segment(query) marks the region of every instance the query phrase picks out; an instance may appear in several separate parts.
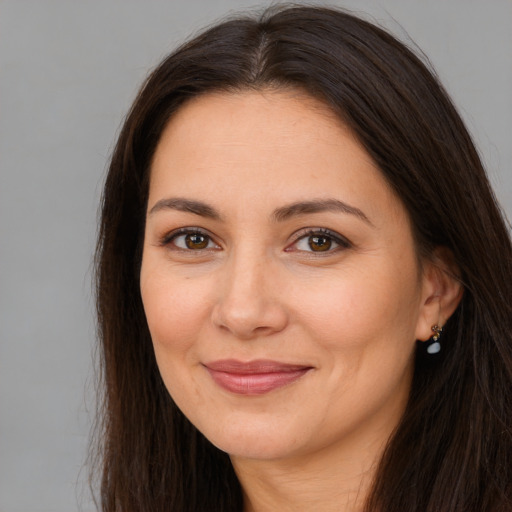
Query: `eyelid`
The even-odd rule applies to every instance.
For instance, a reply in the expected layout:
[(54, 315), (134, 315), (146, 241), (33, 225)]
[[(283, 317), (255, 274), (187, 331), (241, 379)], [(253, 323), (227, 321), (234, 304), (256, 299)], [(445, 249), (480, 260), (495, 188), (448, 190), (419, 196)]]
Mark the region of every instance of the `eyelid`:
[(194, 226), (188, 226), (175, 229), (161, 237), (160, 242), (160, 246), (170, 246), (174, 240), (180, 236), (184, 235), (195, 234), (199, 234), (208, 237), (211, 242), (217, 246), (215, 248), (211, 248), (199, 249), (195, 251), (191, 249), (184, 249), (174, 245), (174, 250), (180, 250), (186, 252), (196, 252), (216, 250), (221, 249), (220, 245), (215, 240), (214, 236), (208, 231), (202, 228)]
[(318, 251), (319, 252), (311, 251), (302, 251), (305, 252), (309, 252), (313, 254), (326, 256), (335, 252), (352, 247), (352, 243), (345, 237), (336, 232), (326, 228), (318, 227), (314, 228), (303, 228), (292, 234), (293, 241), (285, 249), (286, 252), (291, 252), (293, 251), (292, 247), (296, 245), (302, 239), (310, 236), (321, 235), (331, 238), (339, 247), (324, 252)]
[[(299, 250), (302, 252), (308, 252), (313, 254), (326, 256), (335, 252), (352, 247), (352, 243), (347, 238), (332, 230), (322, 227), (309, 227), (302, 228), (291, 235), (292, 242), (285, 247), (285, 252), (290, 252), (294, 251), (293, 247), (301, 240), (307, 237), (318, 235), (327, 236), (339, 246), (325, 252), (317, 251), (307, 251)], [(174, 250), (186, 252), (198, 252), (216, 250), (222, 249), (220, 245), (216, 240), (214, 236), (206, 229), (195, 226), (188, 226), (175, 229), (163, 235), (159, 241), (159, 245), (164, 246), (169, 246), (178, 236), (193, 234), (200, 234), (206, 236), (217, 247), (213, 248), (197, 249), (197, 251), (190, 249), (184, 249), (174, 245)]]

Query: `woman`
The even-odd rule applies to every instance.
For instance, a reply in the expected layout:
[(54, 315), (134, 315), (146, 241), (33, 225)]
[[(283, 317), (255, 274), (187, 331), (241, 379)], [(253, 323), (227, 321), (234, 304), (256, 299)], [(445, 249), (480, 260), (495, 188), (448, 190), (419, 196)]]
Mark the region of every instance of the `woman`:
[(383, 30), (343, 12), (311, 6), (270, 11), (259, 19), (239, 18), (215, 26), (174, 52), (148, 78), (127, 117), (114, 152), (105, 187), (98, 253), (98, 306), (105, 392), (103, 407), (101, 505), (103, 510), (250, 511), (286, 510), (387, 511), (509, 511), (512, 507), (512, 324), (512, 250), (508, 232), (471, 139), (443, 89), (417, 57)]

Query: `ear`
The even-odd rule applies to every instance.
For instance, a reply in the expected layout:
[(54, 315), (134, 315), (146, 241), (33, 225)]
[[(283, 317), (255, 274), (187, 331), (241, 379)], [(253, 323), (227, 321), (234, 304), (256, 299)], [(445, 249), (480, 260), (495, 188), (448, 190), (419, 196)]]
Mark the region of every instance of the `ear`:
[(422, 290), (422, 297), (416, 332), (416, 339), (426, 341), (433, 335), (432, 326), (437, 325), (443, 327), (454, 312), (459, 304), (463, 294), (463, 288), (460, 281), (460, 272), (451, 251), (445, 247), (439, 247), (434, 250), (433, 256), (423, 263)]

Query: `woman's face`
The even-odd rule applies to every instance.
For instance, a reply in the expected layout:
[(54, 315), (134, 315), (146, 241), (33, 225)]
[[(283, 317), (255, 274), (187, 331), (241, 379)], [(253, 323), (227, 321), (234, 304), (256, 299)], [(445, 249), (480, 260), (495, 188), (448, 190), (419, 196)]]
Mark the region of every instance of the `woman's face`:
[(297, 91), (210, 94), (191, 100), (172, 118), (161, 138), (152, 163), (147, 220), (141, 274), (141, 294), (159, 368), (170, 395), (193, 424), (215, 445), (234, 456), (263, 459), (283, 459), (346, 446), (359, 450), (384, 443), (404, 411), (410, 388), (415, 340), (429, 337), (430, 325), (424, 310), (430, 292), (417, 260), (407, 214), (364, 149), (325, 106)]

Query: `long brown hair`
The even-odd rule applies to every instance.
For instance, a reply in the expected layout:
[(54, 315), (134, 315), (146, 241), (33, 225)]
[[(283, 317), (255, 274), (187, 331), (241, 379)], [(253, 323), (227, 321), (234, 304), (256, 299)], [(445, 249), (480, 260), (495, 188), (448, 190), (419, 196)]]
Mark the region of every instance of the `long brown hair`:
[(187, 99), (214, 90), (226, 91), (275, 87), (300, 88), (326, 103), (353, 132), (369, 153), (407, 209), (411, 219), (419, 253), (427, 259), (436, 246), (448, 247), (457, 263), (464, 288), (462, 302), (444, 330), (442, 353), (431, 357), (418, 345), (411, 396), (402, 420), (384, 452), (367, 504), (367, 511), (447, 512), (512, 511), (512, 249), (508, 230), (468, 132), (435, 75), (412, 52), (385, 31), (345, 12), (326, 8), (297, 6), (270, 10), (258, 17), (241, 17), (218, 24), (176, 50), (157, 67), (144, 84), (127, 117), (114, 150), (104, 190), (97, 256), (97, 299), (103, 397), (100, 405), (101, 507), (105, 512), (212, 511), (238, 512), (243, 508), (242, 492), (227, 455), (212, 446), (177, 409), (161, 381), (139, 293), (139, 276), (150, 163), (165, 124)]

